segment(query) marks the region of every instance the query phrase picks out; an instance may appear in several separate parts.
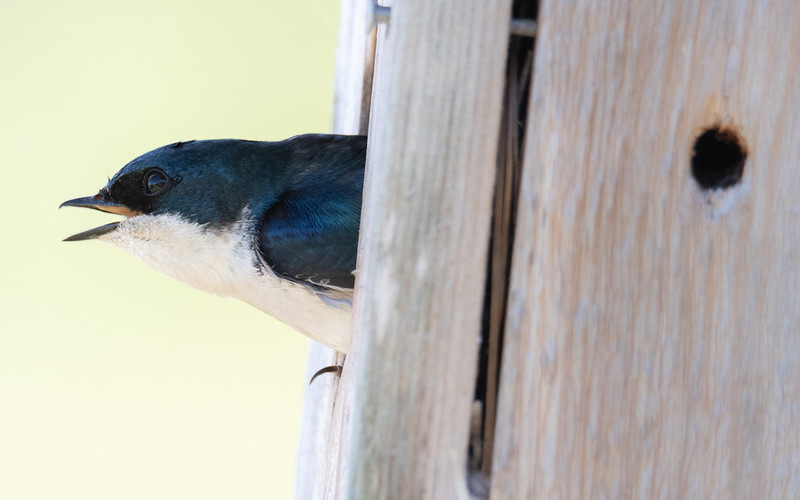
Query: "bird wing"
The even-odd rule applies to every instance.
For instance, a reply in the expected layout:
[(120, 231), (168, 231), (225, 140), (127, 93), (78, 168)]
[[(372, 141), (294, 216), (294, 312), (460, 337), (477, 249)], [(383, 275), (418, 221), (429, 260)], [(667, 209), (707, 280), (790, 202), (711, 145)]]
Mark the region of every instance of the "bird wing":
[(357, 249), (363, 179), (363, 168), (350, 172), (329, 182), (288, 190), (268, 209), (262, 220), (258, 238), (259, 250), (264, 261), (274, 272), (294, 281), (312, 285), (333, 301), (352, 296)]

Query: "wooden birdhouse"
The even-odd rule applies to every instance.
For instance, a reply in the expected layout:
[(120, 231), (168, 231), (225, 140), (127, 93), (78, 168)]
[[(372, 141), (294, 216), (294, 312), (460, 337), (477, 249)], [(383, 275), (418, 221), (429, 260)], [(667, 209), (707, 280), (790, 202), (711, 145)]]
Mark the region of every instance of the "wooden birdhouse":
[[(794, 0), (549, 1), (401, 0), (376, 12), (366, 0), (342, 0), (335, 130), (340, 133), (370, 133), (352, 342), (341, 378), (321, 378), (310, 387), (306, 400), (297, 499), (604, 498), (797, 498), (800, 494), (800, 48), (800, 4)], [(343, 360), (320, 346), (313, 348), (310, 371)]]

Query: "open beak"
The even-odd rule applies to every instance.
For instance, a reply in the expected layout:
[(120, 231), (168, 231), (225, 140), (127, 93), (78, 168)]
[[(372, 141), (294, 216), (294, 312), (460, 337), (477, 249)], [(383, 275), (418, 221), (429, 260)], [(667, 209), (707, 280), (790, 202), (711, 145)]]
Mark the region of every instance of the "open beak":
[[(140, 213), (131, 209), (124, 205), (111, 201), (103, 190), (97, 194), (93, 196), (78, 198), (66, 201), (59, 206), (59, 208), (67, 206), (90, 208), (109, 213), (130, 217), (140, 215)], [(120, 222), (114, 222), (67, 237), (64, 241), (77, 241), (93, 239), (113, 231)]]

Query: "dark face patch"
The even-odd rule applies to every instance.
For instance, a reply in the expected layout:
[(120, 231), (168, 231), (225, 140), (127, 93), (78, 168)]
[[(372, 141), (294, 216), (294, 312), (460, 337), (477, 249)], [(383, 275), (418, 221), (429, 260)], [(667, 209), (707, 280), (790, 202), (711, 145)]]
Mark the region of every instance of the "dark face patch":
[(146, 214), (151, 213), (157, 209), (166, 193), (175, 185), (180, 182), (180, 179), (169, 176), (164, 170), (157, 166), (147, 166), (115, 176), (103, 190), (113, 202), (122, 204), (133, 210)]

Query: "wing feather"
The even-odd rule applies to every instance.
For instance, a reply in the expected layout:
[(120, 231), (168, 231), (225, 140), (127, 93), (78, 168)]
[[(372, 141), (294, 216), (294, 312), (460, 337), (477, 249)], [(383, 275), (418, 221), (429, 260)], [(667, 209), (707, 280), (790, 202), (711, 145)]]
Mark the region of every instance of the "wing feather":
[[(353, 289), (354, 282), (364, 171), (364, 151), (357, 148), (355, 156), (349, 157), (336, 156), (335, 177), (304, 175), (305, 179), (323, 178), (323, 182), (316, 183), (307, 181), (284, 192), (266, 212), (261, 221), (258, 244), (263, 259), (273, 271), (289, 279), (323, 288), (328, 296), (342, 295), (342, 289)], [(320, 169), (333, 166), (323, 164), (316, 167)]]

